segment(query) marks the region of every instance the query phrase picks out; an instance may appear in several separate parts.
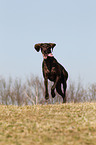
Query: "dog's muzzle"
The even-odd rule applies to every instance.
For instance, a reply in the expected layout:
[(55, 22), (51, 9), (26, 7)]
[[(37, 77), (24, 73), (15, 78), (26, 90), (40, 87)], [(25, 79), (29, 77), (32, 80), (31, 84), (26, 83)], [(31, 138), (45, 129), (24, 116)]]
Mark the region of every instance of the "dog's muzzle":
[(44, 55), (43, 53), (43, 58), (46, 59), (47, 59), (48, 56), (51, 57), (53, 57), (53, 55), (54, 54), (50, 53), (48, 55)]

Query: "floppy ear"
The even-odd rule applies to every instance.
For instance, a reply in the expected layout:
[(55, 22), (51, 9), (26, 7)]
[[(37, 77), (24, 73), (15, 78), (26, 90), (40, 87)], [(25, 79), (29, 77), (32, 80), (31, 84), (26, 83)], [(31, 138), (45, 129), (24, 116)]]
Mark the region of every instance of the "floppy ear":
[(52, 49), (53, 51), (53, 48), (57, 45), (54, 43), (49, 43)]
[(35, 44), (34, 48), (35, 48), (38, 53), (40, 50), (40, 48), (41, 44)]

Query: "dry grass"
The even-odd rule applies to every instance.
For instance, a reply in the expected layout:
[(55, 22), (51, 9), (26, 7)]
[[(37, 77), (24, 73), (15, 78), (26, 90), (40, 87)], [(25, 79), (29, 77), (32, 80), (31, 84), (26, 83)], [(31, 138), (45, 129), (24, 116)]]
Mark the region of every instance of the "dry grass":
[(80, 103), (76, 104), (70, 103), (69, 104), (43, 105), (26, 106), (22, 107), (12, 106), (5, 106), (1, 105), (0, 108), (0, 145), (14, 145), (12, 144), (19, 145), (82, 145), (96, 145), (96, 103)]

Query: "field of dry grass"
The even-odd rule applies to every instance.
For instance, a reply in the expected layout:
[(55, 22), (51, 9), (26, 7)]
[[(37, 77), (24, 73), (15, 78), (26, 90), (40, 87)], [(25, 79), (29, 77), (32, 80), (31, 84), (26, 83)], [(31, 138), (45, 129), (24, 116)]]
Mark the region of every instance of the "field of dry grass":
[(0, 145), (29, 145), (96, 145), (96, 103), (78, 103), (76, 104), (70, 103), (66, 104), (64, 104), (46, 105), (22, 106), (24, 107), (10, 106), (5, 106), (1, 105), (0, 108)]

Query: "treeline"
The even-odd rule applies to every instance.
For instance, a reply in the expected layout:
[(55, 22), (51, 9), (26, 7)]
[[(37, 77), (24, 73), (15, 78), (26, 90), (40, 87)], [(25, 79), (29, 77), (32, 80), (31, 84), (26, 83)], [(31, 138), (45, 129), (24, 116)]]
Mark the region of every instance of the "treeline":
[[(22, 105), (26, 105), (43, 104), (47, 104), (45, 103), (53, 104), (57, 102), (60, 103), (62, 102), (62, 97), (57, 94), (56, 93), (56, 97), (53, 99), (51, 96), (51, 88), (52, 84), (53, 83), (49, 82), (49, 100), (47, 101), (45, 100), (44, 93), (44, 86), (43, 79), (42, 79), (37, 76), (35, 76), (31, 75), (31, 76), (24, 81), (23, 81), (20, 79), (15, 79), (15, 80), (10, 77), (10, 78), (6, 80), (5, 78), (1, 77), (0, 78), (0, 104), (7, 105), (18, 105), (18, 106)], [(96, 101), (96, 84), (92, 84), (86, 88), (84, 88), (81, 82), (82, 81), (78, 81), (78, 83), (75, 83), (71, 81), (68, 81), (67, 94), (67, 102), (75, 102), (73, 103), (82, 102), (92, 102)]]

